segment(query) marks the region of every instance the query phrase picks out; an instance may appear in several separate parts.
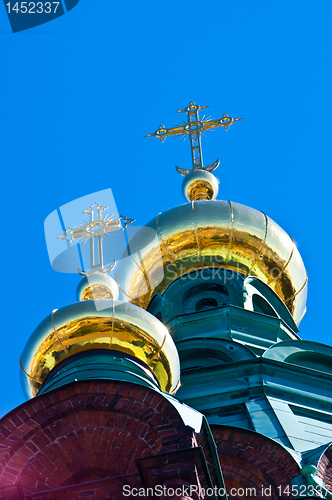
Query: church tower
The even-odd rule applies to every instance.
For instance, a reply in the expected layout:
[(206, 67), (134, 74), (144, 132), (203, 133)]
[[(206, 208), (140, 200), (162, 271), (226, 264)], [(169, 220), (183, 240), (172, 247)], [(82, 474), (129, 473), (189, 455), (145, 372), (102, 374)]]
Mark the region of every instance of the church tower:
[[(28, 341), (21, 357), (22, 383), (28, 400), (0, 420), (0, 499), (42, 500), (150, 498), (199, 500), (204, 499), (295, 498), (332, 497), (331, 449), (332, 435), (332, 347), (300, 339), (298, 326), (306, 310), (307, 274), (300, 255), (291, 237), (264, 213), (234, 202), (217, 200), (218, 182), (212, 173), (219, 165), (219, 159), (207, 167), (203, 166), (201, 135), (217, 126), (226, 129), (239, 120), (224, 114), (219, 121), (200, 118), (199, 113), (204, 107), (191, 102), (182, 112), (188, 116), (184, 124), (170, 129), (162, 125), (151, 135), (163, 141), (169, 136), (188, 136), (191, 148), (192, 169), (176, 168), (183, 177), (183, 194), (188, 202), (158, 215), (143, 227), (135, 230), (131, 219), (106, 215), (107, 208), (99, 199), (83, 208), (88, 219), (72, 229), (64, 226), (57, 236), (70, 252), (77, 251), (78, 242), (86, 241), (89, 252), (89, 269), (79, 270), (83, 276), (77, 290), (77, 302), (52, 312), (36, 329)], [(129, 240), (116, 264), (113, 279), (108, 274), (116, 263), (105, 257), (105, 237), (126, 233)]]

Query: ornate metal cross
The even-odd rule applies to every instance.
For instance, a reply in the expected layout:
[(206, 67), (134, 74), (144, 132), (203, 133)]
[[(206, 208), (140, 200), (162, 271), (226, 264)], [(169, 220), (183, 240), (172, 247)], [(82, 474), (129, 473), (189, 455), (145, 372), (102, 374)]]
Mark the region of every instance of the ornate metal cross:
[[(58, 236), (58, 239), (62, 239), (70, 242), (78, 238), (78, 243), (83, 242), (83, 243), (90, 242), (90, 272), (84, 272), (79, 269), (80, 274), (87, 275), (93, 272), (99, 271), (100, 272), (108, 273), (115, 267), (115, 260), (111, 265), (106, 268), (103, 268), (103, 254), (102, 241), (104, 236), (106, 237), (113, 234), (119, 229), (123, 230), (135, 220), (133, 219), (129, 219), (121, 215), (117, 218), (113, 218), (114, 214), (110, 216), (101, 214), (110, 207), (100, 205), (95, 202), (81, 213), (89, 215), (89, 221), (83, 220), (83, 223), (78, 223), (72, 230), (69, 226), (64, 233)], [(94, 238), (97, 238), (97, 253), (96, 251)]]
[(186, 175), (193, 170), (206, 170), (211, 172), (219, 166), (219, 159), (207, 167), (203, 167), (203, 162), (201, 146), (201, 134), (206, 135), (206, 133), (210, 133), (210, 129), (218, 127), (223, 127), (226, 131), (234, 122), (242, 120), (242, 118), (231, 118), (225, 112), (220, 120), (210, 119), (208, 117), (199, 119), (199, 111), (210, 106), (198, 106), (192, 100), (186, 108), (175, 112), (180, 113), (187, 113), (187, 122), (183, 121), (180, 125), (168, 129), (162, 125), (153, 133), (146, 136), (147, 137), (156, 137), (164, 142), (167, 136), (176, 136), (179, 138), (185, 138), (189, 135), (191, 145), (192, 163), (192, 169), (182, 169), (176, 166), (177, 171), (182, 175)]

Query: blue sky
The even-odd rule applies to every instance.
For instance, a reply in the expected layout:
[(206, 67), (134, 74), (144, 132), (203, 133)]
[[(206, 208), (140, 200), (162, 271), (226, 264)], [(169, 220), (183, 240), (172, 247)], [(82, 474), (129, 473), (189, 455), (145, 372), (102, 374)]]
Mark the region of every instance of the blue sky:
[(219, 128), (202, 141), (205, 164), (210, 164), (219, 156), (221, 165), (215, 173), (220, 180), (218, 199), (228, 199), (262, 210), (293, 236), (309, 273), (308, 311), (300, 326), (302, 338), (331, 344), (330, 317), (329, 248), (331, 244), (331, 47), (332, 5), (330, 1), (224, 1), (116, 2), (109, 0), (82, 0), (68, 14), (37, 28), (12, 35), (5, 7), (0, 7), (1, 95), (0, 143), (2, 218), (2, 322), (0, 364), (1, 381), (0, 416), (24, 401), (20, 385), (18, 359), (31, 332), (51, 311), (74, 301), (79, 276), (56, 273), (50, 266), (44, 238), (44, 219), (56, 208), (74, 199), (99, 190), (111, 188), (119, 211), (143, 224), (160, 212), (184, 202), (181, 192), (182, 179), (174, 167), (190, 168), (190, 144), (169, 137), (164, 144), (145, 135), (156, 130), (160, 124), (172, 126), (181, 118), (175, 111), (188, 105), (190, 99), (201, 105), (210, 105), (209, 114), (218, 119), (225, 112), (231, 116), (245, 118), (225, 132)]

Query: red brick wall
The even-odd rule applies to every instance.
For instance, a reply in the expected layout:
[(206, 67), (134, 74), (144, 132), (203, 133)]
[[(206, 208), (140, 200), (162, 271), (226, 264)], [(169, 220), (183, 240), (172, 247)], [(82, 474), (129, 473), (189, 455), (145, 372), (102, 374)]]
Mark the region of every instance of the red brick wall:
[(325, 484), (325, 485), (329, 487), (330, 491), (332, 490), (332, 447), (330, 446), (322, 455), (318, 463), (317, 470), (318, 476), (322, 478)]
[[(219, 458), (223, 472), (226, 488), (229, 492), (233, 486), (235, 491), (239, 488), (256, 488), (257, 494), (256, 498), (261, 498), (267, 500), (268, 496), (265, 489), (262, 493), (262, 487), (267, 488), (271, 485), (271, 498), (277, 499), (279, 491), (284, 491), (288, 485), (291, 492), (291, 479), (300, 474), (300, 469), (296, 462), (283, 446), (269, 438), (248, 430), (227, 426), (212, 426), (211, 428), (216, 442)], [(240, 496), (244, 500), (247, 498), (244, 494)], [(229, 495), (229, 499), (237, 497)], [(249, 495), (248, 498), (254, 498)]]
[[(177, 411), (163, 396), (150, 389), (128, 383), (108, 381), (91, 381), (74, 383), (28, 401), (8, 414), (0, 420), (0, 487), (20, 483), (25, 494), (77, 484), (83, 481), (91, 481), (113, 477), (113, 483), (117, 483), (116, 476), (132, 474), (130, 481), (140, 483), (135, 459), (151, 455), (186, 448), (192, 445), (194, 432), (189, 427), (185, 427)], [(86, 498), (102, 498), (99, 493), (90, 493)]]

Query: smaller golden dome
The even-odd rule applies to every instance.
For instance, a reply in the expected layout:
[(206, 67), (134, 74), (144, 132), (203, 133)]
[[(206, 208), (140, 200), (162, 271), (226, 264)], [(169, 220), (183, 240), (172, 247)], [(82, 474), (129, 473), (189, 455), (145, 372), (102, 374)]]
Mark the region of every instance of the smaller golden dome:
[(28, 398), (37, 395), (48, 375), (60, 362), (73, 355), (97, 349), (102, 349), (120, 352), (136, 359), (147, 367), (155, 377), (162, 391), (174, 394), (179, 385), (180, 367), (178, 354), (174, 343), (166, 327), (157, 319), (146, 311), (130, 303), (107, 299), (97, 300), (86, 300), (72, 304), (55, 311), (42, 321), (33, 333), (27, 343), (21, 357), (21, 378), (23, 389)]
[(98, 299), (113, 299), (117, 300), (119, 296), (119, 290), (117, 284), (114, 279), (106, 274), (98, 272), (96, 272), (84, 277), (79, 284), (76, 292), (77, 300), (80, 301)]
[(205, 170), (195, 170), (186, 175), (183, 181), (182, 185), (182, 189), (184, 196), (188, 201), (211, 200), (215, 199), (218, 193), (219, 188), (217, 179), (213, 174)]

